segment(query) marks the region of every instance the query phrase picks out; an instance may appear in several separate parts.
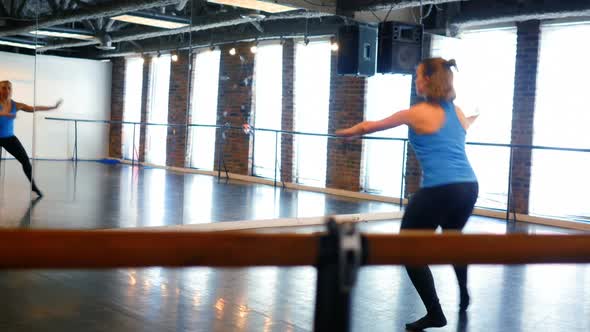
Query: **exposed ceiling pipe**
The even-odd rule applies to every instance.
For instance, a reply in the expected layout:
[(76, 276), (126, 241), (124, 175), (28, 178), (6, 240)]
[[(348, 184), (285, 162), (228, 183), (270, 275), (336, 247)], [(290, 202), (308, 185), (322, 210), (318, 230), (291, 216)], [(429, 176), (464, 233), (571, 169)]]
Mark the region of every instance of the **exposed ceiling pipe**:
[[(119, 34), (112, 34), (112, 43), (127, 41), (134, 41), (160, 37), (200, 31), (220, 28), (230, 26), (234, 26), (248, 23), (249, 25), (253, 21), (258, 21), (262, 22), (278, 20), (284, 20), (306, 18), (316, 18), (330, 16), (330, 14), (320, 13), (299, 12), (295, 13), (286, 13), (270, 16), (264, 19), (254, 20), (248, 17), (244, 18), (241, 14), (234, 13), (217, 15), (212, 17), (203, 17), (201, 24), (177, 29), (166, 30), (156, 29), (152, 29), (148, 32)], [(91, 41), (74, 42), (49, 45), (39, 48), (39, 52), (64, 48), (86, 46), (99, 44), (100, 42), (96, 40), (89, 40)]]
[(183, 10), (185, 7), (188, 1), (189, 0), (182, 0), (175, 6), (175, 10), (179, 12)]
[(12, 27), (4, 29), (0, 29), (0, 37), (7, 36), (12, 36), (29, 32), (33, 30), (85, 20), (96, 19), (103, 17), (109, 17), (119, 15), (128, 12), (143, 10), (170, 5), (177, 5), (181, 0), (118, 0), (109, 3), (80, 9), (67, 11), (53, 17), (49, 18), (40, 19), (38, 24), (33, 23), (18, 27)]
[(83, 20), (82, 23), (86, 28), (93, 32), (99, 31), (98, 30), (91, 21), (87, 20)]
[[(373, 0), (369, 1), (341, 1), (338, 9), (345, 11), (368, 11), (393, 10), (397, 10), (406, 8), (419, 7), (422, 5), (435, 5), (453, 2), (464, 1), (471, 1), (469, 0), (408, 0), (404, 1), (384, 0)], [(366, 4), (359, 4), (359, 2), (364, 3)]]
[(108, 21), (103, 29), (105, 31), (109, 32), (111, 31), (113, 26), (115, 22), (115, 20), (108, 19), (110, 20)]
[(61, 5), (62, 8), (64, 9), (68, 9), (70, 5), (70, 0), (63, 0), (62, 4)]
[[(304, 36), (302, 26), (296, 26), (291, 24), (280, 27), (274, 26), (272, 31), (263, 34), (253, 31), (239, 33), (231, 35), (224, 34), (213, 40), (210, 39), (209, 35), (194, 36), (190, 45), (188, 40), (180, 44), (177, 42), (170, 42), (163, 45), (155, 44), (142, 48), (140, 52), (128, 50), (124, 50), (116, 53), (110, 52), (99, 53), (97, 58), (112, 58), (137, 55), (139, 53), (148, 54), (160, 51), (168, 51), (193, 49), (228, 44), (269, 40), (300, 38)], [(324, 22), (316, 26), (308, 32), (308, 37), (314, 38), (321, 37), (329, 37), (333, 36), (341, 25), (341, 22), (336, 22), (336, 19), (329, 22)]]

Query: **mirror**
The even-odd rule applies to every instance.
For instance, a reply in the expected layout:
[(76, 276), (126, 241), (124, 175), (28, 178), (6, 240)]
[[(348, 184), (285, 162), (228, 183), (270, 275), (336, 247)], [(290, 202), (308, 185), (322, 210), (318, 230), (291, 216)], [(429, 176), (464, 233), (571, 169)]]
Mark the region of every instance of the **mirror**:
[[(15, 15), (6, 19), (0, 31), (12, 44), (0, 46), (3, 73), (13, 82), (14, 99), (35, 108), (35, 113), (20, 112), (14, 122), (15, 133), (31, 160), (32, 176), (37, 187), (27, 183), (19, 163), (4, 151), (3, 158), (10, 157), (2, 165), (2, 214), (10, 217), (12, 226), (18, 226), (23, 215), (27, 220), (21, 223), (34, 228), (76, 228), (87, 229), (162, 225), (166, 220), (176, 220), (183, 214), (183, 201), (177, 201), (168, 209), (163, 199), (167, 188), (165, 167), (184, 167), (191, 91), (192, 38), (191, 29), (193, 15), (203, 11), (204, 1), (185, 1), (160, 2), (74, 1), (13, 1), (14, 9), (8, 8), (6, 12)], [(170, 219), (161, 214), (161, 210), (170, 211)], [(145, 179), (139, 180), (139, 173), (145, 173)], [(158, 168), (139, 168), (139, 164)]]
[(28, 178), (34, 177), (31, 157), (34, 157), (34, 116), (32, 112), (35, 104), (36, 76), (36, 51), (41, 44), (40, 40), (31, 32), (37, 29), (37, 13), (35, 6), (6, 1), (0, 4), (0, 73), (0, 134), (0, 218), (2, 227), (15, 227), (26, 226), (30, 225), (31, 207), (38, 202), (36, 194), (31, 192), (32, 186)]

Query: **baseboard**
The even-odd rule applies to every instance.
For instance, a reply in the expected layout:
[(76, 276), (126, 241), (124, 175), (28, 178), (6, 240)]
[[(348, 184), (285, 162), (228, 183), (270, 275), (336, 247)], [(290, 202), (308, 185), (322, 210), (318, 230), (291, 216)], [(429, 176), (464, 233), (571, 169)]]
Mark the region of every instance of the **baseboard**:
[(383, 212), (381, 213), (367, 213), (339, 215), (295, 218), (282, 218), (258, 220), (225, 221), (199, 224), (176, 225), (170, 226), (141, 227), (119, 228), (109, 229), (106, 231), (168, 231), (172, 232), (187, 231), (200, 231), (204, 232), (219, 231), (237, 231), (258, 229), (271, 228), (276, 228), (297, 227), (323, 225), (329, 216), (339, 223), (350, 222), (357, 223), (384, 220), (401, 219), (403, 212)]

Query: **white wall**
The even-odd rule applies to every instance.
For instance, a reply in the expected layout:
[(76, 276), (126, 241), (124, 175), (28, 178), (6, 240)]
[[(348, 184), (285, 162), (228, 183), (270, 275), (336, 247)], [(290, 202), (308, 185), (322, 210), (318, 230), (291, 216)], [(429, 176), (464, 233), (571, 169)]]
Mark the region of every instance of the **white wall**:
[[(13, 84), (13, 100), (31, 105), (53, 105), (59, 98), (64, 100), (60, 110), (31, 114), (19, 111), (15, 124), (15, 134), (20, 140), (31, 157), (33, 153), (33, 134), (35, 138), (34, 158), (63, 159), (72, 158), (74, 145), (74, 123), (46, 120), (45, 117), (69, 118), (99, 120), (109, 120), (111, 100), (111, 63), (97, 61), (40, 55), (36, 57), (17, 54), (0, 52), (0, 80), (11, 80)], [(107, 124), (93, 124), (78, 123), (78, 159), (98, 159), (108, 156), (109, 128)]]

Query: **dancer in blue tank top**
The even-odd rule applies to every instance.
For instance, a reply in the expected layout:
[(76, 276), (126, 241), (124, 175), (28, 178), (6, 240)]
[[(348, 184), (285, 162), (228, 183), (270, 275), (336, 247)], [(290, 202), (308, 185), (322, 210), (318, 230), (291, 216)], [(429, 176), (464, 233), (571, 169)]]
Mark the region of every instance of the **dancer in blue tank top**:
[[(416, 92), (427, 100), (412, 106), (410, 109), (401, 111), (379, 121), (364, 121), (350, 128), (337, 131), (337, 135), (348, 137), (362, 135), (403, 125), (409, 125), (409, 140), (415, 152), (423, 171), (422, 185), (419, 191), (411, 197), (402, 219), (401, 230), (413, 229), (434, 230), (440, 226), (444, 230), (462, 230), (473, 210), (478, 194), (478, 184), (476, 176), (467, 158), (465, 151), (465, 141), (466, 131), (477, 117), (466, 117), (460, 108), (454, 105), (455, 93), (453, 85), (453, 73), (451, 69), (456, 66), (455, 61), (438, 58), (424, 59), (416, 70)], [(427, 310), (426, 316), (412, 323), (405, 324), (408, 330), (418, 331), (433, 327), (442, 327), (446, 325), (446, 319), (438, 299), (430, 269), (426, 266), (406, 266), (408, 274)], [(461, 313), (466, 311), (470, 301), (467, 285), (467, 266), (454, 266), (459, 286), (460, 302), (459, 309)]]
[(12, 100), (12, 85), (10, 81), (0, 81), (0, 147), (3, 148), (20, 162), (27, 177), (31, 182), (33, 191), (40, 197), (42, 197), (42, 193), (37, 186), (35, 182), (32, 178), (32, 167), (26, 151), (19, 140), (14, 134), (14, 122), (18, 109), (26, 112), (43, 111), (47, 111), (57, 109), (61, 103), (61, 100), (54, 106), (39, 106), (33, 107), (22, 103), (16, 102)]

